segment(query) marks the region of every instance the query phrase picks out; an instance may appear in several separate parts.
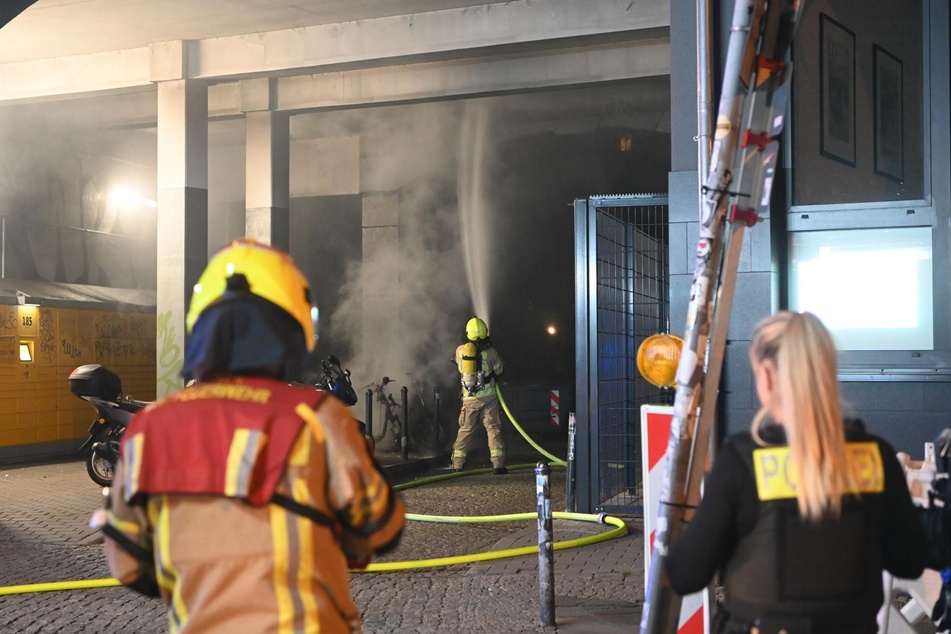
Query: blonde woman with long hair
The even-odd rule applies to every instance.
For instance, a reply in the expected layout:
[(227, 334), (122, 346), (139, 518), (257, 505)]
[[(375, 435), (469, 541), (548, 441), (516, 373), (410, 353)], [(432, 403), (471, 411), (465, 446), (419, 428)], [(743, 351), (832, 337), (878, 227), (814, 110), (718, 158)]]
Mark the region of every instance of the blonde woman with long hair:
[(882, 569), (898, 577), (913, 578), (921, 574), (925, 563), (927, 544), (923, 527), (913, 505), (895, 451), (885, 441), (865, 431), (860, 421), (843, 420), (837, 378), (836, 350), (830, 333), (814, 314), (782, 311), (758, 323), (750, 347), (750, 358), (759, 408), (749, 432), (730, 437), (718, 453), (704, 488), (704, 499), (667, 557), (667, 574), (675, 590), (683, 595), (705, 588), (719, 570), (725, 596), (717, 618), (718, 632), (787, 632), (791, 634), (874, 634), (877, 630), (876, 615), (883, 602)]

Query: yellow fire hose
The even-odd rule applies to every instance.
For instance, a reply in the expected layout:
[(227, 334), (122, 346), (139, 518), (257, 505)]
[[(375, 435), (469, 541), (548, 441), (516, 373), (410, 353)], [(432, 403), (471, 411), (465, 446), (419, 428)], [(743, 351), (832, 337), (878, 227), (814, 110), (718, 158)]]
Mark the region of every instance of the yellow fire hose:
[(566, 466), (566, 461), (556, 457), (542, 448), (531, 438), (527, 434), (517, 422), (508, 407), (502, 395), (498, 385), (496, 385), (496, 393), (503, 409), (517, 430), (526, 441), (540, 453), (550, 459), (553, 464), (562, 466)]
[(0, 587), (0, 596), (7, 595), (31, 593), (49, 591), (84, 589), (118, 586), (122, 584), (116, 579), (94, 579), (90, 580), (69, 581), (31, 584)]
[[(537, 545), (456, 556), (406, 561), (371, 563), (365, 570), (352, 570), (353, 573), (372, 572), (385, 572), (456, 565), (529, 555), (539, 552)], [(602, 542), (621, 537), (627, 534), (626, 525), (621, 519), (607, 515), (561, 512), (554, 511), (552, 515), (554, 519), (603, 523), (615, 526), (612, 530), (603, 533), (553, 543), (554, 550), (563, 550)], [(50, 591), (101, 588), (121, 585), (117, 579), (94, 579), (86, 580), (43, 583), (0, 587), (0, 596)], [(537, 518), (537, 512), (484, 516), (438, 516), (407, 513), (406, 520), (445, 523), (485, 523), (532, 520)], [(450, 479), (491, 472), (489, 468), (453, 473), (441, 474), (394, 486), (396, 490), (403, 490)], [(497, 386), (496, 389), (500, 403), (520, 434), (537, 450), (548, 458), (556, 465), (565, 466), (566, 462), (555, 457), (536, 444), (517, 423), (508, 408)], [(512, 470), (534, 468), (533, 464), (511, 466)]]

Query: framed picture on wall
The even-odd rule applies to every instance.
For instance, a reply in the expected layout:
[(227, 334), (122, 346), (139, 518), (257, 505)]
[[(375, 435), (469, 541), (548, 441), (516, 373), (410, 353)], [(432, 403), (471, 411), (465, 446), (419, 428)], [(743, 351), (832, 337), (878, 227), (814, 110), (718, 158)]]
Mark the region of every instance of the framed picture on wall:
[(852, 167), (856, 166), (855, 97), (855, 33), (825, 14), (820, 13), (819, 35), (820, 43), (819, 59), (820, 91), (820, 151), (821, 155)]
[(878, 45), (873, 45), (874, 172), (897, 182), (903, 181), (903, 145), (904, 141), (903, 118), (903, 62)]

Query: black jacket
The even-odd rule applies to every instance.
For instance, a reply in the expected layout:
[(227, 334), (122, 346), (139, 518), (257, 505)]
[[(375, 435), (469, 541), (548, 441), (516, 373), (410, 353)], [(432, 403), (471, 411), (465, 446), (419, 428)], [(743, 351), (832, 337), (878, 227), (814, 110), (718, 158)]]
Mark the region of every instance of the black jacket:
[[(726, 609), (738, 622), (749, 622), (768, 613), (804, 615), (812, 619), (814, 632), (876, 632), (875, 616), (883, 601), (881, 572), (884, 568), (897, 577), (912, 578), (919, 576), (925, 564), (927, 544), (923, 526), (910, 497), (902, 470), (890, 444), (856, 426), (850, 426), (847, 436), (850, 446), (863, 461), (863, 494), (844, 498), (842, 515), (837, 519), (827, 519), (816, 525), (800, 519), (795, 497), (770, 496), (769, 487), (763, 485), (765, 471), (776, 477), (786, 443), (780, 427), (772, 452), (753, 453), (759, 448), (747, 432), (731, 437), (718, 454), (714, 466), (705, 483), (703, 500), (689, 524), (671, 546), (665, 567), (674, 590), (684, 595), (705, 588), (718, 570), (722, 573)], [(754, 463), (759, 459), (761, 470), (759, 489)], [(880, 466), (871, 463), (876, 453), (880, 458)], [(765, 459), (772, 460), (764, 470)]]

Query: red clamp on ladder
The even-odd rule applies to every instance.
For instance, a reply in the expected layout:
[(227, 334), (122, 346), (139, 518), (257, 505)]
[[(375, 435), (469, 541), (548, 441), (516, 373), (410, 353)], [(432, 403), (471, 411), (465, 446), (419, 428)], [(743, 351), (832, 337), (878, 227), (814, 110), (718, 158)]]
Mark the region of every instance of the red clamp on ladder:
[(785, 59), (769, 59), (762, 56), (758, 56), (757, 63), (759, 68), (768, 70), (772, 72), (777, 72), (784, 68), (786, 64)]
[(743, 131), (741, 142), (741, 147), (747, 147), (752, 144), (756, 145), (761, 152), (770, 141), (770, 137), (765, 133), (761, 133), (757, 134), (752, 132), (748, 129)]
[(749, 227), (754, 226), (760, 219), (760, 218), (754, 209), (741, 209), (734, 205), (730, 209), (729, 221), (732, 223), (739, 221), (744, 222)]

